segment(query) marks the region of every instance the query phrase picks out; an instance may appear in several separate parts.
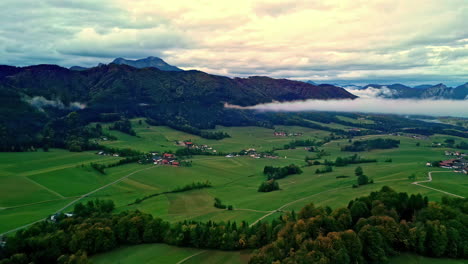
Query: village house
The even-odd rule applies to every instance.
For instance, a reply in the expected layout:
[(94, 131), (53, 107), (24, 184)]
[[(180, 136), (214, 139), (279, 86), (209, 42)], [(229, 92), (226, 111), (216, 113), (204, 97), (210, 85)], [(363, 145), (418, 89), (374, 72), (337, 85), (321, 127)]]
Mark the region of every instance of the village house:
[(445, 151), (445, 155), (447, 156), (451, 156), (464, 157), (468, 155), (467, 153), (465, 153), (457, 151)]
[(176, 160), (176, 156), (173, 154), (168, 153), (164, 153), (162, 156), (162, 157), (157, 156), (153, 156), (153, 163), (156, 165), (165, 165), (180, 166), (180, 162)]
[[(53, 214), (50, 218), (49, 217), (50, 221), (55, 222), (57, 221), (57, 217), (59, 216), (59, 213), (55, 213), (57, 214)], [(72, 217), (74, 215), (71, 213), (64, 213), (63, 215), (68, 218), (68, 217)]]
[(287, 133), (283, 131), (278, 131), (280, 132), (275, 131), (274, 134), (274, 136), (287, 136)]
[(439, 165), (441, 168), (446, 168), (451, 169), (453, 165), (456, 160), (457, 159), (452, 159), (448, 160), (442, 161), (439, 163)]
[(462, 172), (465, 167), (468, 166), (468, 160), (464, 158), (460, 159), (453, 159), (442, 161), (438, 165), (442, 168), (453, 169), (458, 172)]
[(274, 134), (274, 136), (279, 136), (284, 137), (289, 136), (287, 137), (296, 136), (301, 136), (304, 134), (302, 133), (297, 132), (289, 133), (288, 133), (284, 131), (275, 131)]

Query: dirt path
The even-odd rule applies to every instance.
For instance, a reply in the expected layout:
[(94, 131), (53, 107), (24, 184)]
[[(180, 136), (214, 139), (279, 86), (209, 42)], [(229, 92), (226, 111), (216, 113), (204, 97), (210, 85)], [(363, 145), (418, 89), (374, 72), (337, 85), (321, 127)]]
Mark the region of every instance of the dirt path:
[(0, 210), (14, 209), (24, 207), (31, 206), (39, 204), (54, 202), (60, 201), (68, 199), (76, 198), (80, 196), (70, 196), (72, 197), (67, 197), (59, 199), (46, 200), (38, 202), (25, 204), (17, 205), (8, 207), (4, 207), (0, 208)]
[(276, 211), (270, 211), (258, 210), (252, 209), (240, 208), (236, 208), (233, 210), (237, 211), (235, 210), (240, 211), (248, 211), (252, 212), (267, 213), (271, 213)]
[(308, 199), (317, 195), (342, 189), (348, 189), (351, 187), (339, 187), (341, 188), (337, 188), (331, 189), (317, 193), (313, 194), (309, 196), (303, 197), (293, 201), (285, 204), (281, 206), (275, 210), (271, 211), (263, 216), (259, 218), (254, 222), (251, 225), (250, 223), (250, 227), (255, 225), (256, 224), (260, 221), (273, 214), (277, 212), (281, 212), (282, 210), (290, 205), (300, 201)]
[(199, 255), (207, 251), (204, 251), (206, 250), (202, 251), (201, 251), (194, 254), (185, 258), (175, 264), (179, 264), (183, 263), (191, 258)]
[[(273, 213), (280, 212), (285, 208), (292, 204), (293, 204), (300, 201), (308, 199), (317, 195), (338, 190), (344, 189), (348, 189), (351, 187), (341, 187), (337, 188), (331, 189), (317, 193), (314, 194), (309, 196), (303, 197), (283, 205), (277, 209), (269, 212), (255, 221), (249, 226), (253, 226), (256, 224), (260, 221), (273, 214)], [(392, 181), (397, 181), (408, 180), (406, 179), (393, 179), (389, 180), (377, 181), (375, 183), (387, 182)]]
[(421, 184), (419, 183), (432, 182), (432, 173), (447, 173), (447, 171), (432, 171), (428, 173), (428, 180), (420, 181), (413, 182), (412, 184), (416, 185), (429, 189), (443, 193), (449, 195), (460, 198), (465, 198), (465, 197), (451, 193), (445, 191), (430, 187)]
[[(65, 206), (54, 212), (51, 214), (59, 213), (76, 203), (82, 199), (87, 197), (93, 194), (110, 186), (120, 182), (125, 179), (139, 172), (151, 169), (156, 167), (158, 166), (152, 166), (146, 168), (135, 171), (124, 176), (114, 181), (87, 193), (80, 196), (76, 199), (65, 205)], [(0, 236), (2, 236), (22, 229), (32, 225), (34, 224), (45, 220), (45, 218), (41, 219), (33, 222), (19, 227), (5, 232), (0, 234)]]
[(67, 198), (62, 195), (54, 191), (39, 183), (33, 180), (26, 176), (23, 177), (23, 178), (42, 188), (55, 195), (60, 197), (60, 198), (64, 199)]

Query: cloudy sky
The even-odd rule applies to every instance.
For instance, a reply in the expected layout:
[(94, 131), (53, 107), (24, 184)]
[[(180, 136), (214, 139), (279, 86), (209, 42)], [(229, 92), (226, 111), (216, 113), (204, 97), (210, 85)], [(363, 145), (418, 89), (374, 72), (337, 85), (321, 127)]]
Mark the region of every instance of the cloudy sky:
[(138, 58), (157, 55), (169, 63), (185, 69), (198, 69), (211, 73), (232, 76), (264, 75), (302, 80), (358, 82), (446, 83), (452, 85), (468, 82), (468, 2), (464, 0), (377, 0), (323, 1), (307, 0), (287, 1), (267, 0), (255, 1), (247, 0), (225, 1), (199, 0), (173, 1), (103, 0), (0, 0), (0, 63), (20, 66), (43, 63), (49, 63), (70, 66), (74, 65), (91, 66), (101, 62), (108, 63), (115, 57)]

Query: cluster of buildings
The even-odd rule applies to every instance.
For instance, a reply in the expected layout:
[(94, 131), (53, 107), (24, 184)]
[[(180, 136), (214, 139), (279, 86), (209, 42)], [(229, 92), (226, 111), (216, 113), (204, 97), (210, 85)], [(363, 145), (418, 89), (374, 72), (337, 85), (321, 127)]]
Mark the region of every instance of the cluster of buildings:
[(203, 151), (216, 153), (217, 151), (217, 150), (205, 144), (201, 145), (196, 144), (190, 141), (179, 141), (178, 140), (177, 145), (182, 146), (186, 146), (184, 147), (195, 149), (199, 149)]
[(164, 165), (173, 166), (177, 167), (180, 166), (180, 162), (177, 160), (175, 155), (170, 153), (163, 153), (160, 157), (158, 153), (151, 153), (152, 155), (153, 164), (158, 165)]
[(464, 157), (468, 156), (468, 153), (466, 153), (458, 151), (445, 151), (445, 155), (448, 156)]
[[(424, 135), (414, 134), (398, 132), (392, 132), (394, 133), (390, 133), (387, 135), (394, 136), (404, 136), (415, 139), (422, 140), (429, 140), (429, 137)], [(441, 145), (440, 143), (439, 147)]]
[(283, 131), (275, 131), (274, 134), (274, 136), (286, 137), (297, 136), (301, 136), (304, 134), (302, 133), (290, 133)]
[(242, 156), (249, 156), (249, 157), (257, 159), (262, 158), (268, 158), (275, 159), (279, 157), (266, 153), (257, 153), (256, 149), (252, 148), (248, 148), (250, 149), (240, 151), (239, 153), (231, 153), (225, 156), (225, 157), (230, 158)]
[(119, 154), (115, 153), (109, 153), (104, 151), (100, 151), (95, 154), (99, 155), (110, 156), (119, 157)]
[[(449, 169), (453, 169), (455, 173), (456, 172), (460, 172), (466, 174), (468, 174), (468, 160), (464, 158), (460, 158), (456, 159), (452, 159), (441, 161), (439, 163), (439, 167)], [(427, 166), (432, 166), (431, 163), (427, 163)]]

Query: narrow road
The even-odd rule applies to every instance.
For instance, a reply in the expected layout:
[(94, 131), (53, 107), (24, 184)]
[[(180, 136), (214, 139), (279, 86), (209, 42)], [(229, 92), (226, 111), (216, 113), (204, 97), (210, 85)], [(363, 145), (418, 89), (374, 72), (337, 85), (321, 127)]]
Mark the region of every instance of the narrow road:
[(203, 251), (201, 251), (194, 254), (185, 258), (175, 264), (181, 264), (193, 257), (194, 257), (203, 253), (206, 252), (205, 250)]
[(441, 190), (430, 187), (421, 184), (419, 183), (431, 182), (432, 180), (432, 173), (446, 173), (449, 171), (432, 171), (428, 173), (428, 180), (420, 181), (416, 181), (411, 184), (417, 185), (428, 189), (429, 189), (440, 192), (445, 194), (464, 199), (465, 197), (451, 193)]
[[(139, 172), (151, 169), (156, 167), (157, 166), (153, 166), (146, 168), (135, 171), (124, 176), (114, 181), (87, 193), (80, 196), (76, 199), (67, 204), (63, 207), (51, 214), (59, 213), (81, 200), (93, 194), (110, 186), (120, 182), (125, 179)], [(0, 236), (2, 236), (22, 229), (30, 226), (34, 224), (45, 220), (45, 218), (41, 219), (33, 222), (19, 227), (5, 232), (0, 234)]]

